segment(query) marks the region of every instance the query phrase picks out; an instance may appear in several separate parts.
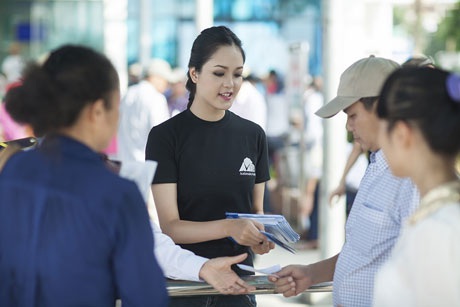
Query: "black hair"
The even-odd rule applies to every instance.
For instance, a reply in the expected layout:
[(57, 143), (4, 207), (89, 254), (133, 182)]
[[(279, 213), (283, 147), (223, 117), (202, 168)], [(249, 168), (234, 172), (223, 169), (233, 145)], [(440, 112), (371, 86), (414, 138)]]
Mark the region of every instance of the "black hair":
[(111, 108), (110, 98), (114, 90), (119, 89), (119, 81), (117, 73), (111, 62), (103, 55), (87, 47), (75, 45), (65, 45), (53, 51), (42, 65), (32, 64), (25, 71), (22, 84), (9, 90), (5, 98), (6, 108), (13, 119), (20, 123), (28, 124), (33, 128), (35, 135), (40, 136), (74, 124), (83, 108), (87, 105), (93, 103), (97, 100), (102, 98), (107, 109)]
[(408, 59), (403, 63), (400, 65), (403, 67), (435, 67), (434, 61), (432, 58), (423, 56), (415, 56)]
[[(450, 94), (447, 88), (447, 80), (451, 73), (437, 68), (421, 67), (404, 67), (397, 70), (390, 75), (384, 84), (377, 108), (377, 116), (389, 122), (388, 128), (390, 132), (397, 121), (404, 121), (411, 125), (415, 125), (419, 129), (432, 150), (440, 154), (448, 156), (454, 156), (460, 151), (460, 96), (455, 97)], [(460, 88), (460, 78), (456, 86)]]
[(359, 100), (363, 105), (366, 111), (371, 112), (369, 111), (373, 111), (375, 105), (379, 98), (378, 96), (373, 96), (371, 97), (363, 97)]
[[(243, 59), (243, 63), (245, 60), (245, 53), (242, 47), (242, 42), (230, 29), (224, 26), (215, 26), (203, 30), (196, 38), (192, 46), (188, 67), (189, 69), (193, 67), (197, 72), (201, 72), (203, 66), (221, 46), (237, 46), (241, 52)], [(187, 76), (186, 89), (190, 92), (188, 106), (189, 109), (195, 97), (196, 89), (196, 84), (191, 79), (190, 72), (187, 72)]]

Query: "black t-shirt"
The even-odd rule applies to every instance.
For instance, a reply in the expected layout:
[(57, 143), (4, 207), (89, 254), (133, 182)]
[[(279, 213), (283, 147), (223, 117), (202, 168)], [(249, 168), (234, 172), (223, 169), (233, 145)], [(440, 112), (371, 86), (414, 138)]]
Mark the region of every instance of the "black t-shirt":
[[(146, 148), (146, 159), (158, 161), (158, 166), (152, 183), (176, 183), (178, 194), (178, 207), (179, 215), (182, 220), (197, 221), (208, 221), (224, 219), (226, 212), (253, 213), (253, 193), (254, 185), (269, 180), (269, 175), (267, 146), (265, 133), (261, 127), (228, 111), (222, 119), (216, 122), (210, 122), (202, 120), (194, 115), (189, 109), (163, 123), (152, 128), (149, 135)], [(249, 248), (237, 244), (229, 238), (216, 240), (194, 244), (182, 244), (181, 246), (203, 257), (211, 258), (236, 255), (245, 252), (249, 252)], [(245, 263), (252, 265), (252, 257), (248, 257)]]

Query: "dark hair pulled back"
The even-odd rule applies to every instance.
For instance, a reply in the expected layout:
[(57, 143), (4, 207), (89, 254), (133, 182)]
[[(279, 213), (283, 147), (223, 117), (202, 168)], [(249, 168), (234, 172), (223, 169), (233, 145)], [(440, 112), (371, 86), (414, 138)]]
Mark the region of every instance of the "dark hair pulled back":
[(17, 122), (31, 125), (36, 135), (40, 136), (73, 125), (84, 107), (102, 98), (107, 109), (111, 109), (110, 100), (112, 92), (120, 87), (117, 73), (111, 62), (103, 55), (87, 47), (74, 45), (65, 45), (51, 52), (49, 56), (43, 65), (31, 64), (24, 73), (24, 77), (21, 85), (10, 90), (5, 97), (6, 109)]
[[(387, 120), (389, 124), (389, 130), (391, 131), (397, 121), (406, 121), (410, 124), (416, 125), (433, 151), (446, 156), (455, 156), (460, 150), (460, 100), (452, 98), (447, 89), (447, 80), (450, 74), (449, 72), (436, 68), (422, 67), (404, 67), (392, 73), (386, 81), (382, 89), (381, 96), (377, 108), (377, 115), (381, 118)], [(458, 86), (460, 89), (460, 81)]]
[[(245, 60), (245, 54), (243, 49), (241, 40), (228, 28), (224, 26), (215, 26), (203, 30), (197, 37), (192, 45), (188, 68), (194, 67), (197, 72), (201, 72), (203, 66), (221, 46), (230, 46), (234, 45), (240, 49), (243, 59), (243, 63)], [(190, 73), (187, 71), (187, 77), (186, 88), (190, 93), (189, 97), (188, 108), (192, 105), (196, 91), (196, 84), (191, 79)]]

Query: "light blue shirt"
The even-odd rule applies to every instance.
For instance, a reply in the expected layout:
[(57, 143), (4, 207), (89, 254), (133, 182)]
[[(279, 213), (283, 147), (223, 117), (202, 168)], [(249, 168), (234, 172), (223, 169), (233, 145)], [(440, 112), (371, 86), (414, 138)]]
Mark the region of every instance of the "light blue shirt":
[(419, 203), (419, 195), (417, 189), (409, 179), (403, 179), (393, 176), (385, 159), (383, 152), (380, 150), (370, 155), (370, 163), (362, 180), (346, 225), (346, 241), (340, 254), (336, 265), (334, 277), (334, 291), (333, 295), (334, 305), (351, 306), (372, 306), (374, 278), (381, 265), (389, 258), (391, 250), (396, 242), (405, 219), (415, 210)]

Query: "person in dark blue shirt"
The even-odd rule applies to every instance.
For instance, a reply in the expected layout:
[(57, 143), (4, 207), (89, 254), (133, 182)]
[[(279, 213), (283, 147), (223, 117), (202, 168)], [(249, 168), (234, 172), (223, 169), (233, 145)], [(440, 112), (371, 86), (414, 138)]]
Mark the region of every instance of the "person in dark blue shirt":
[(145, 203), (135, 183), (122, 178), (107, 168), (99, 153), (107, 147), (117, 129), (119, 94), (119, 80), (114, 67), (106, 57), (88, 48), (74, 45), (65, 45), (53, 51), (42, 66), (32, 66), (25, 74), (23, 85), (10, 91), (6, 99), (6, 108), (16, 121), (30, 125), (36, 135), (45, 137), (41, 144), (36, 148), (16, 153), (9, 158), (0, 174), (0, 306), (114, 306), (117, 299), (121, 299), (123, 306), (167, 306), (169, 302), (163, 274), (152, 252), (154, 240)]

